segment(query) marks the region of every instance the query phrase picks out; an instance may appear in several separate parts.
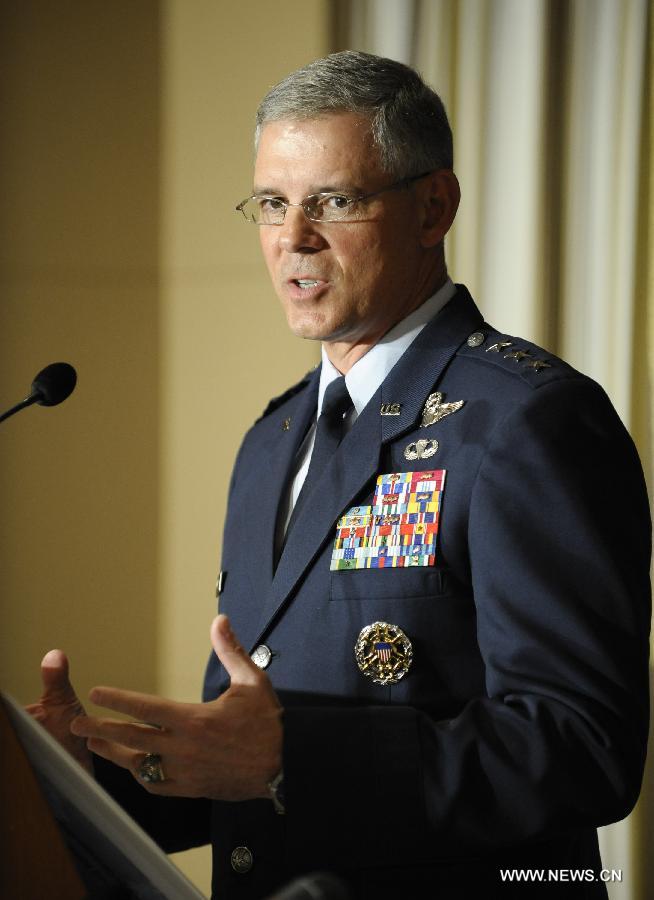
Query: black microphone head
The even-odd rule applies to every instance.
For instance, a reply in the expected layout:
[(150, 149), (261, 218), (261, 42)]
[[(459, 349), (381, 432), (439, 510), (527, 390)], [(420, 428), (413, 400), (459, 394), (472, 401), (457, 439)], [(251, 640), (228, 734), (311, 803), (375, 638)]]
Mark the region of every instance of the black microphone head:
[(39, 372), (32, 383), (30, 397), (36, 397), (35, 403), (46, 406), (54, 406), (65, 400), (72, 392), (76, 385), (77, 377), (75, 369), (70, 364), (63, 362), (57, 362), (49, 365)]

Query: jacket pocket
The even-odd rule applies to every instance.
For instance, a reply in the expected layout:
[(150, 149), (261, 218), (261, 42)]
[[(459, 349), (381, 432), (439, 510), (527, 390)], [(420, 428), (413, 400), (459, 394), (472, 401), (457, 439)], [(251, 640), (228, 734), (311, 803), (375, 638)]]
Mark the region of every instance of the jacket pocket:
[(392, 599), (400, 601), (404, 599), (443, 596), (449, 592), (447, 570), (424, 566), (419, 567), (372, 569), (364, 569), (336, 572), (331, 574), (330, 601), (358, 601), (374, 599)]

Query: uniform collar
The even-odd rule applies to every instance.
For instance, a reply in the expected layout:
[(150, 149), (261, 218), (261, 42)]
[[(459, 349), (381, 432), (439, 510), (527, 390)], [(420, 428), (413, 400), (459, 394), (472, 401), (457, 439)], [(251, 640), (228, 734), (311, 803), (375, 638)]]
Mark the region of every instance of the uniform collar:
[[(361, 413), (392, 369), (425, 326), (445, 305), (454, 296), (456, 289), (452, 281), (448, 278), (444, 285), (418, 308), (398, 323), (388, 332), (359, 360), (354, 364), (345, 377), (346, 385), (353, 403), (356, 417)], [(332, 364), (328, 358), (323, 343), (322, 350), (322, 361), (317, 408), (321, 410), (325, 392), (329, 384), (341, 374)]]

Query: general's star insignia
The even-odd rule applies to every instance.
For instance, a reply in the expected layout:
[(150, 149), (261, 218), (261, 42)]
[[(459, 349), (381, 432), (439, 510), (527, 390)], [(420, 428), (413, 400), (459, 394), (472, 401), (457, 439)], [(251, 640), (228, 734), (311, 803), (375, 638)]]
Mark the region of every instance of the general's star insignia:
[(506, 348), (512, 346), (513, 342), (509, 341), (500, 341), (493, 344), (486, 349), (486, 352), (495, 352), (499, 353)]
[(465, 401), (460, 401), (445, 403), (442, 402), (444, 395), (440, 392), (435, 392), (428, 397), (423, 410), (423, 418), (420, 427), (426, 427), (436, 423), (445, 417), (459, 410), (464, 405)]
[(514, 359), (517, 363), (531, 355), (527, 350), (518, 349), (518, 350), (508, 353), (504, 355), (504, 359)]

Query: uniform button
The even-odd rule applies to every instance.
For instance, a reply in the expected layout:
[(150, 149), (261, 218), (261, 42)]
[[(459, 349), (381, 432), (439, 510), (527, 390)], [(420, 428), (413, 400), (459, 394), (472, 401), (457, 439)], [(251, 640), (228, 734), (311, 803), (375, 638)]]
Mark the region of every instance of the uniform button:
[(474, 332), (468, 337), (467, 342), (467, 346), (471, 348), (475, 348), (480, 346), (486, 339), (486, 335), (482, 332)]
[(250, 871), (253, 865), (253, 856), (251, 851), (246, 846), (238, 846), (232, 851), (230, 859), (231, 865), (234, 871), (239, 874), (244, 874)]
[(252, 661), (261, 669), (265, 669), (269, 666), (272, 659), (272, 652), (268, 646), (264, 644), (260, 645), (252, 652), (251, 657)]

